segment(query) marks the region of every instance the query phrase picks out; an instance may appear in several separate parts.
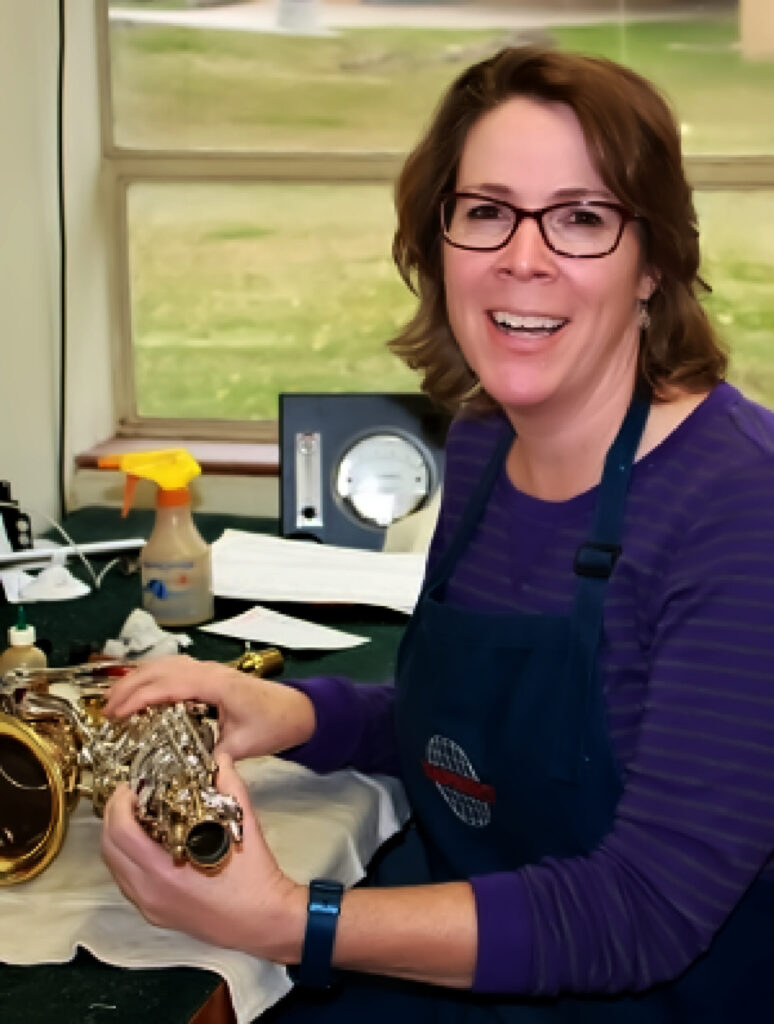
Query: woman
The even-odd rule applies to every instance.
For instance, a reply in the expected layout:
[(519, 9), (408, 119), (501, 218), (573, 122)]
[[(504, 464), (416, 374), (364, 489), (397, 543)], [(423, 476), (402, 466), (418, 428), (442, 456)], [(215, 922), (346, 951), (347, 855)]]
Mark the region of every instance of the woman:
[(107, 710), (121, 716), (148, 702), (193, 697), (219, 703), (223, 733), (221, 786), (245, 796), (228, 758), (277, 751), (324, 772), (345, 765), (402, 774), (417, 823), (406, 844), (383, 858), (375, 884), (345, 893), (335, 934), (337, 893), (323, 890), (307, 918), (308, 892), (282, 875), (250, 817), (243, 851), (216, 880), (176, 870), (133, 821), (130, 795), (118, 792), (107, 812), (103, 854), (124, 891), (151, 921), (287, 964), (302, 962), (302, 980), (326, 981), (328, 962), (354, 973), (326, 1005), (296, 993), (277, 1012), (277, 1020), (409, 1019), (455, 1021), (763, 1021), (772, 1015), (774, 951), (774, 715), (771, 682), (774, 659), (774, 417), (722, 381), (726, 362), (696, 297), (700, 252), (673, 116), (647, 81), (613, 63), (532, 48), (508, 49), (466, 71), (451, 87), (398, 181), (395, 260), (420, 299), (416, 315), (394, 344), (434, 397), (459, 411), (448, 441), (444, 499), (422, 594), (401, 646), (394, 690), (323, 678), (285, 686), (243, 680), (225, 668), (178, 659), (142, 668), (117, 686)]

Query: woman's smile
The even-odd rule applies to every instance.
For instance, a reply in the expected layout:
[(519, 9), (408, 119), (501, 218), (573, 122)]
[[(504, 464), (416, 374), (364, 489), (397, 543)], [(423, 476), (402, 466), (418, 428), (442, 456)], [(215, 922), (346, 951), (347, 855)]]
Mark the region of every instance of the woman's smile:
[(551, 337), (555, 335), (565, 327), (569, 322), (568, 318), (545, 314), (525, 313), (517, 313), (500, 310), (488, 311), (488, 316), (497, 330), (508, 336), (518, 338), (533, 338), (537, 339)]

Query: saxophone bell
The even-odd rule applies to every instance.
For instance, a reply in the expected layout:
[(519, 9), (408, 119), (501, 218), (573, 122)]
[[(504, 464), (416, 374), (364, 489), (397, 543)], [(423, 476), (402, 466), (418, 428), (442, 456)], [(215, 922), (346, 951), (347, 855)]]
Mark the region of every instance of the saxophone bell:
[(57, 855), (64, 839), (69, 814), (77, 803), (78, 749), (73, 739), (58, 721), (42, 723), (35, 725), (0, 710), (0, 886), (27, 881), (42, 871)]

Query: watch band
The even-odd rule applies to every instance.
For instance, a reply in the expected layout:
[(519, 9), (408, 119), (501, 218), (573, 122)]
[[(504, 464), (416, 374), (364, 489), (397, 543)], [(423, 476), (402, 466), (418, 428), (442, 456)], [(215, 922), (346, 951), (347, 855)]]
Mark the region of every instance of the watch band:
[(332, 970), (331, 963), (338, 921), (344, 889), (343, 885), (337, 881), (322, 879), (315, 879), (310, 882), (307, 920), (301, 962), (295, 975), (300, 985), (313, 988), (328, 988), (332, 983)]

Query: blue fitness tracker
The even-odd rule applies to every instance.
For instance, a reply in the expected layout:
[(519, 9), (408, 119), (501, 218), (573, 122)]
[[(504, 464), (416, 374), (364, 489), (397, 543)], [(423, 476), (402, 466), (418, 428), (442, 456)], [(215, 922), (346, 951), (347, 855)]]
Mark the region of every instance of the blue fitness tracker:
[(341, 882), (323, 879), (315, 879), (310, 882), (309, 891), (307, 921), (301, 961), (300, 965), (294, 973), (299, 984), (312, 988), (328, 988), (332, 983), (332, 969), (331, 964), (334, 944), (344, 888)]

